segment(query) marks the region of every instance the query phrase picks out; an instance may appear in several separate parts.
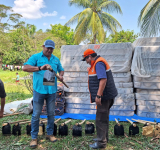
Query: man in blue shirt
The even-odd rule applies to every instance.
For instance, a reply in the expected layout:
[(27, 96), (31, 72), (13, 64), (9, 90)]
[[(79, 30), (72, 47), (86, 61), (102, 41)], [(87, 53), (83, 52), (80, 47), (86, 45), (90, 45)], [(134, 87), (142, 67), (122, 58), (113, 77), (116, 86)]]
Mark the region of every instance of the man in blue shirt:
[(46, 99), (47, 109), (47, 117), (48, 121), (47, 128), (47, 134), (46, 139), (48, 139), (52, 142), (54, 142), (57, 140), (53, 135), (54, 119), (55, 103), (57, 88), (57, 79), (55, 76), (55, 85), (53, 86), (43, 85), (43, 80), (44, 74), (48, 67), (49, 66), (53, 67), (52, 68), (56, 73), (59, 72), (60, 80), (61, 81), (63, 81), (64, 70), (58, 58), (52, 54), (54, 49), (55, 49), (55, 43), (51, 40), (46, 40), (44, 43), (42, 52), (32, 55), (24, 65), (23, 71), (32, 72), (33, 72), (33, 111), (31, 125), (31, 130), (32, 128), (31, 134), (32, 140), (30, 144), (30, 147), (35, 148), (37, 147), (37, 139), (39, 128), (39, 119), (44, 101), (44, 99)]

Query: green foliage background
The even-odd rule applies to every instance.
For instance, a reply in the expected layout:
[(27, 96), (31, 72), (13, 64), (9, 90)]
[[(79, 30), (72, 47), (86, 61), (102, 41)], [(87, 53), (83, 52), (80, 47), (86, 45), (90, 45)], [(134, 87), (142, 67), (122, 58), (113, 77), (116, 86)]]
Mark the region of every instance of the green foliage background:
[(127, 30), (129, 31), (125, 31), (123, 30), (119, 32), (117, 32), (114, 34), (110, 34), (108, 38), (105, 39), (105, 43), (116, 43), (129, 42), (133, 43), (139, 35), (140, 34), (135, 34), (133, 30), (131, 31)]
[(7, 71), (9, 70), (4, 71), (0, 69), (0, 79), (3, 81), (6, 93), (7, 94), (6, 99), (6, 103), (9, 103), (16, 100), (23, 100), (27, 98), (31, 98), (32, 96), (29, 92), (25, 86), (24, 80), (22, 80), (22, 76), (23, 77), (28, 75), (28, 73), (22, 71), (18, 71), (19, 77), (20, 75), (20, 83), (16, 84), (15, 80), (16, 78), (16, 73), (17, 71)]
[[(14, 65), (23, 65), (23, 63), (27, 61), (28, 58), (32, 55), (41, 51), (42, 51), (42, 46), (45, 40), (50, 39), (54, 41), (56, 45), (54, 52), (54, 55), (60, 58), (60, 49), (62, 45), (71, 44), (73, 44), (73, 30), (70, 29), (70, 27), (63, 26), (59, 24), (57, 25), (52, 26), (52, 30), (46, 30), (48, 31), (44, 32), (41, 30), (36, 31), (36, 26), (29, 24), (24, 23), (26, 22), (20, 21), (22, 16), (18, 14), (13, 13), (12, 8), (8, 6), (2, 5), (0, 5), (0, 56), (0, 60), (1, 60), (3, 64)], [(54, 29), (56, 28), (57, 30)]]

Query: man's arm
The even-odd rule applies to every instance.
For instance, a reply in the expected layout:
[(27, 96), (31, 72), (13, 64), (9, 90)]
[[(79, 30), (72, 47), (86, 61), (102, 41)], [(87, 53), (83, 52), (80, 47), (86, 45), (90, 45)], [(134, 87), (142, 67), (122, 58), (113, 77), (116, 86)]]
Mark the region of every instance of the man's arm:
[(60, 80), (62, 83), (63, 79), (64, 71), (60, 71), (59, 74)]
[(107, 81), (107, 79), (105, 77), (104, 79), (100, 79), (98, 93), (97, 91), (97, 95), (101, 95), (100, 96), (102, 95), (106, 85)]
[[(98, 92), (97, 93), (98, 96), (102, 96), (104, 90), (107, 82), (107, 79), (105, 78), (101, 79), (100, 79)], [(101, 98), (97, 98), (96, 96), (95, 101), (97, 105), (101, 105)]]
[[(37, 54), (35, 54), (31, 56), (26, 63), (24, 63), (23, 71), (30, 72), (34, 72), (39, 71), (39, 67), (37, 65), (37, 56), (38, 58)], [(41, 67), (40, 69), (42, 70)]]
[[(23, 71), (30, 72), (34, 72), (39, 71), (39, 67), (37, 66), (26, 65), (23, 67)], [(42, 66), (41, 65), (40, 70), (48, 70), (47, 66), (51, 66), (47, 64), (46, 64)]]
[[(98, 62), (96, 65), (96, 69), (97, 77), (99, 80), (99, 87), (97, 93), (98, 96), (102, 96), (103, 94), (103, 92), (105, 88), (107, 82), (106, 67), (104, 63), (102, 62)], [(101, 105), (101, 98), (97, 98), (96, 96), (95, 101), (97, 105)]]
[(59, 74), (59, 76), (63, 76), (64, 75), (64, 71), (60, 71)]
[(34, 72), (39, 71), (39, 67), (36, 66), (26, 65), (23, 67), (23, 71), (30, 72)]

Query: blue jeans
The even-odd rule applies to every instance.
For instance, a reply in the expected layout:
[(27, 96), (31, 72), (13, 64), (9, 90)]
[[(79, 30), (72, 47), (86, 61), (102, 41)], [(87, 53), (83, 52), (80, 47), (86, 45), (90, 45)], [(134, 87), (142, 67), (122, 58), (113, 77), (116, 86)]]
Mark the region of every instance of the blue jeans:
[(34, 89), (33, 94), (33, 111), (31, 125), (31, 130), (32, 128), (31, 135), (32, 139), (37, 139), (38, 134), (39, 130), (39, 120), (42, 109), (42, 107), (44, 103), (44, 99), (46, 99), (47, 111), (47, 117), (48, 121), (47, 128), (47, 135), (53, 135), (54, 125), (54, 119), (55, 109), (55, 105), (56, 93), (50, 94), (41, 94), (37, 92)]

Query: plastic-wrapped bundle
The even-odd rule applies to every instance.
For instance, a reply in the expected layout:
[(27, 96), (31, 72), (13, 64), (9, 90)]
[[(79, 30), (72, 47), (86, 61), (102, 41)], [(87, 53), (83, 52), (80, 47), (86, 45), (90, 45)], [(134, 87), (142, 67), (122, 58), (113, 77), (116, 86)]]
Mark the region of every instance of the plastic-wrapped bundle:
[(111, 68), (114, 80), (116, 86), (118, 91), (118, 95), (115, 100), (116, 106), (113, 106), (111, 113), (111, 115), (129, 116), (133, 116), (135, 108), (135, 101), (133, 91), (133, 87), (131, 73), (130, 71), (133, 51), (133, 47), (131, 43), (113, 43), (111, 44), (103, 44), (95, 45), (97, 44), (85, 45), (73, 45), (62, 46), (61, 51), (61, 62), (65, 70), (64, 78), (67, 84), (70, 88), (69, 89), (64, 87), (66, 97), (65, 97), (67, 105), (65, 107), (65, 112), (69, 113), (80, 114), (95, 114), (96, 110), (94, 105), (90, 105), (90, 96), (88, 88), (88, 75), (87, 68), (91, 66), (85, 63), (87, 62), (80, 61), (82, 57), (83, 53), (87, 48), (92, 49), (99, 55), (106, 59)]
[(160, 38), (156, 37), (154, 38), (141, 38), (135, 41), (134, 44), (135, 50), (132, 62), (131, 72), (132, 72), (134, 82), (134, 86), (136, 93), (135, 95), (137, 100), (136, 99), (137, 109), (137, 115), (141, 117), (158, 118), (159, 118), (159, 107), (157, 106), (160, 106), (159, 102), (160, 86), (160, 48), (159, 44), (160, 42)]

